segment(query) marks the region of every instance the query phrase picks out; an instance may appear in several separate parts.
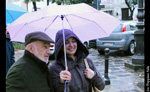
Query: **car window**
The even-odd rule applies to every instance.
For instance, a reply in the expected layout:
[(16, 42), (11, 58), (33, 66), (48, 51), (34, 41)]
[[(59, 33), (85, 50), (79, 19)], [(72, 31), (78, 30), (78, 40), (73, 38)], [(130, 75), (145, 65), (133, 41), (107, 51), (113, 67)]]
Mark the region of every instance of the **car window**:
[(134, 22), (130, 24), (130, 30), (137, 30), (136, 23), (137, 22)]
[(120, 24), (112, 33), (114, 33), (121, 32), (122, 26), (124, 24)]

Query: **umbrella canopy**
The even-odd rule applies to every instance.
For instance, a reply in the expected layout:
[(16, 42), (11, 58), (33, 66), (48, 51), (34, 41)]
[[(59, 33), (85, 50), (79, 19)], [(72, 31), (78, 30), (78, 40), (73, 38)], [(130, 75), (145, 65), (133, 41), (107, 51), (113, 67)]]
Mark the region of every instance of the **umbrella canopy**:
[(21, 7), (17, 5), (11, 3), (7, 3), (6, 1), (6, 24), (10, 24), (19, 17), (23, 14), (27, 12), (28, 12), (28, 11)]
[(7, 30), (9, 30), (11, 38), (12, 41), (23, 42), (25, 42), (25, 35), (31, 32), (38, 31), (42, 31), (49, 35), (55, 42), (55, 36), (58, 30), (63, 29), (61, 28), (71, 29), (83, 42), (89, 40), (105, 37), (109, 36), (114, 29), (121, 23), (121, 21), (114, 17), (110, 15), (103, 12), (99, 11), (92, 7), (84, 3), (80, 3), (82, 4), (64, 5), (50, 5), (38, 11), (24, 14), (7, 27)]

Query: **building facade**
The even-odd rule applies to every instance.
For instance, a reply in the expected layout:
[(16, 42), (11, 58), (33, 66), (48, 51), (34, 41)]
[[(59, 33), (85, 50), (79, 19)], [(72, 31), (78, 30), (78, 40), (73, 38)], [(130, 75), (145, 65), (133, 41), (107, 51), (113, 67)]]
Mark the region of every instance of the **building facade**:
[[(32, 2), (31, 1), (27, 4), (23, 1), (25, 0), (6, 0), (6, 2), (11, 3), (18, 5), (22, 7), (30, 12), (33, 12), (34, 11)], [(39, 1), (36, 2), (37, 10), (40, 9), (45, 8), (43, 7), (47, 6), (47, 0), (45, 0), (38, 2)], [(51, 3), (50, 2), (50, 4), (51, 4)]]
[[(105, 6), (103, 7), (105, 8), (101, 8), (101, 11), (105, 11), (105, 12), (109, 13), (119, 19), (122, 20), (122, 16), (123, 16), (122, 12), (123, 10), (128, 8), (128, 7), (125, 2), (125, 0), (101, 0), (100, 6), (101, 5)], [(135, 19), (137, 15), (137, 11), (138, 5), (136, 5), (135, 8), (133, 16), (133, 19)], [(128, 9), (128, 17), (130, 15), (130, 11)]]
[[(125, 0), (93, 0), (94, 5), (95, 3), (95, 8), (99, 10), (103, 11), (110, 14), (119, 19), (122, 20), (122, 15), (123, 17), (122, 10), (128, 8), (126, 4), (125, 5)], [(30, 12), (33, 12), (34, 11), (32, 2), (30, 2), (27, 4), (24, 3), (24, 0), (7, 0), (5, 1), (11, 3), (16, 4), (22, 7)], [(43, 7), (47, 6), (47, 0), (44, 0), (39, 2), (37, 1), (36, 3), (37, 7), (37, 11), (39, 9), (45, 8)], [(133, 19), (135, 19), (137, 15), (137, 9), (138, 5), (136, 5), (135, 8), (133, 16)], [(129, 13), (127, 14), (130, 15), (130, 11), (128, 10)], [(50, 2), (49, 4), (51, 4)]]

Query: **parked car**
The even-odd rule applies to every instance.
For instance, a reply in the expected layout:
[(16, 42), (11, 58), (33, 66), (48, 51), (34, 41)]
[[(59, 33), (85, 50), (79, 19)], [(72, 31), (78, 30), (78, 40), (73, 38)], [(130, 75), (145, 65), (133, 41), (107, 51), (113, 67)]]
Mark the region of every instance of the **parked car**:
[(50, 45), (50, 49), (52, 55), (53, 54), (55, 50), (55, 44), (51, 43)]
[(89, 46), (89, 41), (86, 41), (83, 43), (87, 49), (91, 48)]
[(93, 40), (85, 41), (84, 44), (88, 49), (92, 48), (96, 48), (96, 39)]
[(104, 50), (105, 48), (109, 48), (111, 50), (118, 50), (127, 52), (128, 54), (132, 54), (132, 56), (135, 52), (136, 43), (135, 42), (133, 33), (134, 33), (137, 29), (136, 25), (137, 21), (127, 21), (129, 22), (124, 22), (117, 27), (111, 34), (109, 37), (101, 38), (96, 40), (96, 47), (98, 51), (100, 54), (104, 54)]
[(96, 48), (96, 39), (92, 40), (90, 40), (89, 43), (89, 47), (92, 48)]
[(50, 60), (54, 60), (55, 58), (55, 44), (51, 43), (50, 45), (50, 49), (51, 53), (49, 59)]

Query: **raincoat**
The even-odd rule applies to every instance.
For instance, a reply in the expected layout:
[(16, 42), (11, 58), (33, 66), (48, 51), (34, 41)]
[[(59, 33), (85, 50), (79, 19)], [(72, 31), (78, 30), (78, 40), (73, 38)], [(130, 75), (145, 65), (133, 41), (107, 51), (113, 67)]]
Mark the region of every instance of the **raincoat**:
[(15, 62), (9, 70), (6, 77), (6, 92), (53, 92), (52, 88), (51, 87), (50, 74), (48, 73), (50, 73), (48, 69), (47, 64), (39, 59), (29, 52), (30, 51), (25, 50), (24, 56), (19, 59), (19, 60)]
[(15, 61), (15, 56), (14, 58), (15, 53), (13, 45), (11, 41), (10, 42), (10, 37), (8, 33), (6, 35), (6, 75), (9, 69)]
[[(68, 71), (71, 72), (72, 78), (72, 79), (69, 83), (69, 88), (70, 92), (92, 92), (91, 85), (92, 84), (94, 84), (98, 89), (103, 90), (105, 86), (104, 80), (103, 79), (100, 73), (98, 73), (96, 68), (94, 64), (90, 58), (87, 58), (87, 57), (89, 53), (87, 49), (76, 35), (71, 31), (67, 29), (64, 29), (65, 33), (65, 40), (66, 40), (71, 37), (74, 37), (77, 41), (77, 50), (75, 54), (76, 57), (75, 62), (74, 62), (72, 58), (67, 55), (67, 57)], [(59, 79), (59, 73), (63, 70), (65, 70), (65, 66), (64, 55), (62, 50), (63, 44), (63, 31), (61, 30), (56, 34), (55, 45), (55, 58), (56, 60), (49, 69), (51, 73), (52, 82), (53, 86), (55, 92), (64, 92), (64, 84), (61, 84)], [(84, 74), (84, 69), (85, 71), (86, 67), (83, 60), (85, 58), (86, 58), (88, 62), (89, 66), (95, 73), (94, 77), (91, 80), (86, 78)]]

